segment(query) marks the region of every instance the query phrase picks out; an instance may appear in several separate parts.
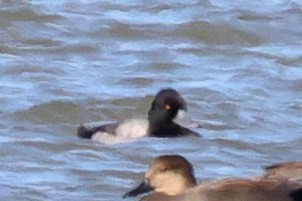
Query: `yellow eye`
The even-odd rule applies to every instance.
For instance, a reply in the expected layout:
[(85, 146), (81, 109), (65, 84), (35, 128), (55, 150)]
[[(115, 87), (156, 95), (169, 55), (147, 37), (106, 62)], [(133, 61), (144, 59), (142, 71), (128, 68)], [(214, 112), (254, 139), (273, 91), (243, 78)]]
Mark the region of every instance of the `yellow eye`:
[(168, 110), (172, 109), (171, 108), (171, 106), (169, 105), (165, 105), (165, 109)]

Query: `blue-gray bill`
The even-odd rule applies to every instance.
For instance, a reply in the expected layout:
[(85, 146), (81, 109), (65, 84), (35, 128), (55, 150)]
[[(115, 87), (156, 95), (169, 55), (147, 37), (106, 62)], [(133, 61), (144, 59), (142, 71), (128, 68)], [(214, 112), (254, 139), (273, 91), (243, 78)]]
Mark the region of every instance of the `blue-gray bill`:
[(181, 126), (188, 128), (202, 128), (201, 124), (199, 122), (192, 120), (185, 110), (180, 109), (179, 111), (178, 109), (178, 112), (176, 116), (173, 120), (174, 123), (176, 123)]

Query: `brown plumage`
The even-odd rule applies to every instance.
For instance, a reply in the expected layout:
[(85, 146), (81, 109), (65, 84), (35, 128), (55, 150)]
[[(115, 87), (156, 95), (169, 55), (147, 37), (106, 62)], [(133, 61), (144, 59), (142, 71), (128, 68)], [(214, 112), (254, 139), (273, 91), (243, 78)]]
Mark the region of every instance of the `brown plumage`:
[(302, 162), (283, 162), (285, 163), (280, 163), (265, 167), (265, 171), (266, 171), (263, 177), (266, 178), (276, 178), (285, 180), (289, 180), (296, 183), (300, 183), (302, 187)]
[(195, 180), (193, 167), (184, 157), (177, 155), (167, 155), (165, 156), (159, 156), (152, 161), (148, 170), (145, 174), (144, 181), (136, 188), (124, 195), (124, 197), (133, 197), (146, 192), (152, 191), (154, 192), (142, 198), (141, 201), (223, 201), (302, 201), (302, 188), (297, 188), (297, 186), (285, 179), (273, 178), (243, 179), (238, 179), (234, 178), (207, 182), (197, 185)]

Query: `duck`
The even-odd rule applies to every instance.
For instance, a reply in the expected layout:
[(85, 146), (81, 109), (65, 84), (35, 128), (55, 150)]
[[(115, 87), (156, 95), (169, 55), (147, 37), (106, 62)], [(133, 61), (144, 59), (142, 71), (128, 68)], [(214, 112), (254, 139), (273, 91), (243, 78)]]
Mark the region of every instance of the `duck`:
[(279, 163), (264, 167), (265, 172), (263, 176), (263, 178), (273, 178), (286, 179), (288, 180), (297, 182), (301, 184), (302, 186), (302, 161), (297, 161), (293, 162), (283, 162)]
[(78, 137), (95, 141), (106, 143), (108, 144), (128, 141), (128, 139), (133, 139), (146, 136), (157, 137), (175, 137), (194, 136), (201, 137), (200, 134), (190, 129), (191, 128), (201, 128), (200, 124), (190, 118), (187, 112), (187, 104), (186, 102), (179, 92), (171, 88), (164, 88), (159, 91), (152, 102), (149, 110), (147, 119), (128, 119), (120, 122), (116, 122), (95, 127), (91, 127), (80, 125), (77, 131)]
[(286, 180), (272, 179), (265, 178), (257, 179), (230, 178), (204, 182), (198, 185), (196, 181), (192, 164), (184, 157), (180, 155), (161, 155), (152, 160), (142, 182), (138, 186), (124, 194), (123, 198), (135, 197), (141, 194), (151, 192), (153, 192), (141, 198), (140, 201), (223, 201), (302, 201), (302, 190), (301, 186), (297, 187), (296, 185), (291, 183)]

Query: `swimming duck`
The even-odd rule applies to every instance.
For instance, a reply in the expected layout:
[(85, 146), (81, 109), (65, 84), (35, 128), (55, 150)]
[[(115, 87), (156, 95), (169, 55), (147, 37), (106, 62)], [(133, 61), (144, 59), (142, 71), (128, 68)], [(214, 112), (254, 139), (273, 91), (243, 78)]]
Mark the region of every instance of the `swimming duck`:
[(280, 163), (265, 167), (265, 171), (266, 171), (263, 177), (266, 178), (273, 178), (286, 179), (292, 181), (299, 182), (301, 185), (302, 187), (302, 162), (282, 162), (284, 163)]
[(123, 198), (134, 197), (140, 194), (152, 191), (154, 192), (140, 199), (140, 201), (302, 201), (302, 188), (298, 188), (294, 185), (285, 180), (271, 179), (239, 179), (233, 178), (207, 182), (197, 185), (192, 165), (183, 157), (179, 155), (163, 155), (155, 158), (151, 163), (148, 170), (145, 174), (144, 179), (138, 186), (124, 195)]
[(82, 125), (77, 129), (77, 134), (80, 138), (93, 139), (91, 140), (107, 143), (116, 143), (125, 141), (132, 138), (137, 138), (145, 136), (160, 137), (170, 137), (193, 136), (201, 136), (196, 132), (188, 128), (191, 127), (196, 128), (201, 126), (192, 120), (187, 114), (187, 104), (183, 98), (176, 90), (169, 88), (163, 89), (157, 93), (152, 103), (148, 113), (148, 119), (130, 119), (120, 122), (98, 126), (91, 128)]

